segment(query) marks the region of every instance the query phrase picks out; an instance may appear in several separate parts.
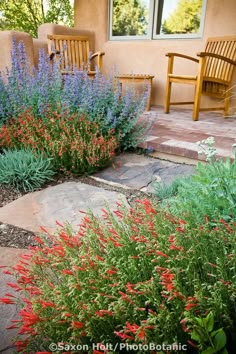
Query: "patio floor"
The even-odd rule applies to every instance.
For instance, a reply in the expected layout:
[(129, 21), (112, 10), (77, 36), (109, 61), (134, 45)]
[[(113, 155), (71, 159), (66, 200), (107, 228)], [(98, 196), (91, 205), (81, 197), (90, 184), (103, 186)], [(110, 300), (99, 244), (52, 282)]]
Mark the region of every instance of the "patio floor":
[(215, 147), (217, 150), (217, 155), (221, 157), (234, 157), (232, 145), (236, 143), (236, 116), (234, 117), (224, 118), (221, 112), (200, 112), (199, 119), (198, 121), (192, 121), (192, 111), (190, 110), (171, 109), (170, 114), (165, 114), (162, 107), (154, 108), (152, 107), (151, 111), (144, 114), (154, 118), (154, 123), (145, 142), (142, 147), (155, 150), (153, 151), (152, 156), (168, 159), (174, 161), (190, 163), (195, 163), (199, 160), (203, 160), (204, 159), (203, 155), (198, 154), (199, 148), (196, 144), (196, 142), (207, 138), (211, 136), (215, 138)]

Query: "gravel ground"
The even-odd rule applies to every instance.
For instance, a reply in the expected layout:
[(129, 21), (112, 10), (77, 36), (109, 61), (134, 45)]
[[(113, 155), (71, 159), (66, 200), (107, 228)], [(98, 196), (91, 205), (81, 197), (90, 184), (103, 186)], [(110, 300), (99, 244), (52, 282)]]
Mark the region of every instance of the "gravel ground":
[[(151, 198), (151, 195), (137, 190), (125, 189), (121, 187), (112, 186), (103, 182), (99, 182), (88, 176), (75, 177), (71, 175), (66, 176), (64, 175), (60, 175), (53, 179), (55, 180), (49, 182), (40, 189), (42, 189), (68, 181), (72, 181), (81, 182), (90, 185), (92, 185), (103, 188), (107, 190), (120, 192), (126, 196), (128, 202), (131, 206), (134, 205), (134, 200), (141, 198), (147, 197)], [(4, 224), (0, 222), (0, 246), (4, 247), (25, 248), (36, 245), (34, 239), (35, 233), (8, 224)], [(16, 192), (11, 188), (6, 186), (0, 185), (0, 208), (7, 204), (19, 198), (27, 193)]]

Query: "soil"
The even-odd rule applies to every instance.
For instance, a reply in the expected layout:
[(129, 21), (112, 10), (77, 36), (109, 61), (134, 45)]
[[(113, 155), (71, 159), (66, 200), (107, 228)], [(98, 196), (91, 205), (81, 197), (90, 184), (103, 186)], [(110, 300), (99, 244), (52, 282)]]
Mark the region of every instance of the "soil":
[[(83, 176), (77, 177), (69, 174), (67, 175), (59, 175), (53, 179), (55, 180), (49, 182), (41, 187), (41, 189), (68, 181), (72, 181), (79, 182), (103, 188), (110, 191), (116, 191), (125, 195), (129, 204), (133, 206), (136, 199), (144, 198), (145, 197), (151, 198), (154, 197), (150, 194), (139, 191), (140, 190), (126, 189), (119, 187), (114, 186), (101, 182), (99, 182), (88, 176)], [(34, 239), (35, 233), (8, 224), (4, 224), (0, 222), (0, 246), (4, 247), (23, 248), (27, 248), (30, 246), (38, 245)], [(21, 197), (27, 193), (23, 192), (18, 192), (8, 186), (0, 185), (0, 208), (7, 204)]]

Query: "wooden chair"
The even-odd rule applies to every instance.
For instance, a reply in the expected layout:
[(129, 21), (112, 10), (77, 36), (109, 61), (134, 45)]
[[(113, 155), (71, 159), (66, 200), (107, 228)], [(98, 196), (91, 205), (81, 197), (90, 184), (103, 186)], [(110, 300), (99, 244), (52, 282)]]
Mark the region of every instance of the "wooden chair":
[[(207, 42), (205, 51), (198, 53), (199, 59), (177, 53), (169, 53), (165, 55), (169, 57), (168, 62), (168, 66), (167, 81), (165, 103), (165, 113), (169, 113), (170, 104), (171, 105), (193, 104), (193, 120), (198, 121), (199, 111), (224, 110), (224, 116), (228, 116), (230, 92), (232, 81), (233, 71), (236, 64), (236, 36), (229, 36), (227, 37), (223, 37), (209, 38)], [(171, 89), (172, 83), (185, 84), (190, 84), (195, 86), (194, 102), (170, 102), (171, 94)], [(173, 74), (174, 57), (178, 57), (190, 60), (198, 63), (198, 72), (196, 76), (178, 75)], [(200, 108), (201, 95), (211, 96), (218, 98), (224, 103), (222, 107)]]
[(75, 69), (82, 70), (86, 70), (89, 76), (93, 77), (96, 73), (95, 68), (92, 62), (94, 58), (97, 59), (96, 64), (100, 72), (102, 69), (102, 61), (104, 52), (97, 52), (93, 54), (90, 52), (89, 45), (89, 41), (88, 37), (84, 36), (62, 35), (48, 35), (48, 49), (51, 60), (57, 57), (59, 61), (62, 74), (67, 75), (65, 74), (73, 73)]

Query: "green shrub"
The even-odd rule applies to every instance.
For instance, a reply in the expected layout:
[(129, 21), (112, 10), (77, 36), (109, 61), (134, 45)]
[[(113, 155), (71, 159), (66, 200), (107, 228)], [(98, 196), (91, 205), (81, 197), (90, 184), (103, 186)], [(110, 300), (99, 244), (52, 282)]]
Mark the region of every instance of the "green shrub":
[[(199, 352), (190, 345), (204, 350), (211, 345), (207, 335), (196, 341), (194, 335), (196, 317), (204, 320), (210, 311), (214, 320), (214, 330), (223, 329), (227, 336), (227, 348), (233, 354), (236, 326), (236, 313), (235, 304), (236, 284), (235, 280), (236, 274), (235, 260), (236, 224), (228, 224), (222, 220), (214, 231), (206, 223), (193, 228), (183, 220), (177, 220), (168, 214), (158, 210), (147, 200), (137, 201), (137, 206), (130, 210), (120, 206), (114, 213), (104, 211), (104, 222), (90, 214), (86, 215), (78, 231), (74, 232), (62, 227), (58, 237), (46, 234), (37, 239), (41, 246), (33, 251), (32, 256), (27, 255), (22, 263), (13, 268), (18, 274), (17, 284), (9, 285), (20, 290), (25, 306), (20, 312), (20, 332), (23, 336), (22, 341), (16, 343), (20, 353), (50, 351), (49, 343), (79, 344), (89, 346), (85, 353), (92, 353), (92, 343), (110, 343), (113, 347), (112, 353), (129, 352), (128, 350), (120, 351), (120, 343), (133, 344), (166, 344), (181, 343), (188, 346), (188, 353)], [(6, 303), (14, 303), (14, 298), (7, 296), (0, 301)], [(131, 352), (144, 353), (143, 349)], [(212, 328), (208, 329), (213, 339)]]
[(0, 157), (0, 184), (4, 184), (13, 186), (17, 190), (32, 191), (42, 186), (46, 181), (50, 180), (55, 173), (52, 167), (51, 163), (51, 159), (43, 157), (42, 154), (34, 154), (31, 151), (22, 149), (24, 150), (3, 150), (3, 154)]
[(61, 114), (48, 110), (44, 119), (38, 119), (31, 111), (27, 111), (19, 115), (9, 123), (0, 129), (0, 146), (20, 149), (21, 148), (29, 148), (37, 152), (41, 152), (46, 156), (52, 158), (52, 163), (56, 170), (71, 171), (78, 174), (89, 173), (93, 172), (109, 163), (114, 155), (117, 143), (112, 131), (108, 131), (106, 135), (101, 134), (98, 124), (89, 121), (85, 115), (75, 113), (70, 114), (65, 111)]
[[(222, 218), (227, 221), (236, 219), (236, 160), (231, 161), (229, 157), (225, 160), (216, 158), (216, 151), (214, 147), (214, 138), (210, 138), (197, 144), (202, 148), (204, 148), (208, 163), (199, 163), (193, 175), (173, 182), (173, 183), (169, 188), (170, 191), (174, 191), (171, 198), (163, 201), (162, 206), (174, 214), (186, 218), (190, 218), (194, 222), (203, 222), (206, 217), (214, 224), (214, 220), (218, 220)], [(160, 186), (156, 186), (156, 196), (160, 195), (160, 191), (163, 193)]]

